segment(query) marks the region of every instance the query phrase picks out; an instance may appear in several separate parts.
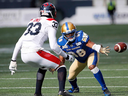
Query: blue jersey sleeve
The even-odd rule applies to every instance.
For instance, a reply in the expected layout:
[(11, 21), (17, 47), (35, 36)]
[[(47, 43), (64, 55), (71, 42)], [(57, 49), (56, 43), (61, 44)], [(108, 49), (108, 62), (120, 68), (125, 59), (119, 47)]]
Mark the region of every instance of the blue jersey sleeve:
[(62, 46), (65, 45), (65, 41), (66, 42), (63, 36), (60, 36), (58, 40), (57, 41), (58, 45)]
[(65, 48), (61, 48), (63, 47), (64, 47), (64, 46), (67, 42), (67, 40), (62, 36), (58, 38), (60, 39), (57, 40), (57, 43), (62, 50), (65, 51), (66, 51)]
[(87, 43), (89, 39), (89, 37), (86, 33), (81, 30), (77, 32), (78, 41), (81, 42), (81, 41), (85, 43)]

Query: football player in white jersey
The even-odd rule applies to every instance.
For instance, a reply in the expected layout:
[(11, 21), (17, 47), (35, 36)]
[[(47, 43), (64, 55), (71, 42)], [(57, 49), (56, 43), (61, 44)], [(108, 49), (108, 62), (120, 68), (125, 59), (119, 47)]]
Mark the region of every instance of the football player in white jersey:
[(53, 69), (57, 71), (58, 72), (59, 90), (58, 96), (73, 96), (66, 92), (64, 92), (65, 88), (66, 74), (66, 66), (61, 62), (59, 58), (58, 58), (54, 55), (48, 51), (43, 48), (44, 44), (44, 43), (48, 38), (50, 47), (57, 55), (60, 55), (64, 57), (66, 59), (72, 62), (74, 57), (71, 55), (66, 54), (61, 48), (57, 45), (56, 34), (58, 27), (58, 22), (54, 19), (56, 16), (56, 10), (55, 6), (51, 3), (49, 2), (45, 2), (47, 3), (42, 4), (40, 8), (40, 17), (35, 18), (30, 20), (29, 24), (28, 22), (28, 27), (19, 39), (15, 46), (12, 57), (9, 67), (10, 70), (12, 75), (14, 74), (16, 69), (17, 69), (17, 64), (16, 62), (17, 56), (20, 50), (21, 50), (21, 58), (24, 63), (29, 64), (33, 66), (39, 67), (39, 69), (37, 73), (36, 88), (34, 96), (43, 96), (41, 92), (41, 86), (42, 86), (47, 69)]
[[(96, 44), (90, 40), (88, 35), (84, 32), (82, 30), (78, 31), (77, 31), (75, 26), (74, 24), (70, 22), (67, 22), (62, 25), (61, 30), (62, 36), (59, 38), (57, 42), (61, 49), (66, 52), (70, 54), (74, 55), (75, 59), (71, 66), (70, 66), (69, 70), (69, 74), (68, 79), (72, 87), (66, 92), (73, 93), (79, 92), (79, 86), (77, 84), (77, 78), (76, 78), (79, 73), (87, 66), (94, 75), (94, 76), (101, 86), (104, 94), (106, 96), (110, 96), (111, 94), (106, 85), (101, 72), (99, 68), (97, 67), (99, 60), (99, 52), (107, 55), (110, 51), (109, 47), (108, 45), (105, 49), (103, 46)], [(65, 59), (61, 56), (60, 57), (61, 60), (64, 64)]]

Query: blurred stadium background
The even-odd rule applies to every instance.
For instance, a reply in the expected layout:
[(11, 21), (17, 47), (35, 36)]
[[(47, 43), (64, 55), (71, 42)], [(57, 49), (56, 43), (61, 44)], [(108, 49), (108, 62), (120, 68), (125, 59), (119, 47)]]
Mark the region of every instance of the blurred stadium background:
[[(110, 0), (0, 0), (0, 27), (14, 27), (16, 26), (21, 27), (21, 26), (25, 27), (28, 21), (32, 18), (39, 16), (39, 8), (41, 5), (43, 3), (47, 1), (51, 2), (56, 6), (57, 10), (57, 21), (60, 22), (60, 25), (66, 21), (70, 21), (77, 25), (96, 25), (111, 24), (108, 13), (107, 12), (107, 5), (109, 1)], [(116, 9), (115, 20), (115, 24), (128, 24), (128, 0), (114, 0), (116, 3)], [(11, 21), (11, 25), (10, 23)]]
[[(98, 44), (102, 44), (104, 46), (110, 46), (111, 51), (108, 57), (103, 54), (100, 54), (100, 61), (99, 66), (104, 76), (107, 85), (112, 93), (112, 96), (128, 96), (128, 74), (127, 76), (128, 70), (128, 49), (122, 53), (118, 53), (114, 51), (114, 45), (118, 42), (125, 42), (128, 46), (128, 0), (115, 0), (117, 9), (115, 16), (115, 24), (111, 24), (107, 10), (107, 4), (110, 0), (46, 0), (56, 5), (57, 11), (57, 19), (60, 24), (57, 35), (57, 39), (61, 35), (60, 30), (61, 25), (66, 21), (70, 21), (77, 25), (77, 30), (82, 30), (89, 35), (91, 40)], [(33, 96), (35, 88), (35, 84), (36, 74), (37, 69), (23, 63), (20, 58), (20, 53), (18, 56), (17, 61), (18, 65), (18, 69), (16, 73), (12, 77), (8, 68), (11, 57), (15, 44), (21, 35), (24, 31), (30, 19), (39, 16), (39, 8), (42, 3), (47, 1), (45, 0), (0, 0), (0, 96)], [(73, 95), (77, 96), (103, 96), (101, 89), (99, 85), (87, 67), (78, 75), (78, 83), (80, 87), (81, 92)], [(49, 72), (47, 72), (45, 81), (43, 86), (42, 91), (45, 96), (56, 96), (58, 91), (58, 83), (56, 77), (56, 71), (53, 75)], [(49, 46), (47, 41), (44, 47), (52, 52)], [(70, 85), (67, 80), (66, 85), (66, 89), (70, 88)], [(70, 66), (70, 62), (66, 61), (67, 70)]]

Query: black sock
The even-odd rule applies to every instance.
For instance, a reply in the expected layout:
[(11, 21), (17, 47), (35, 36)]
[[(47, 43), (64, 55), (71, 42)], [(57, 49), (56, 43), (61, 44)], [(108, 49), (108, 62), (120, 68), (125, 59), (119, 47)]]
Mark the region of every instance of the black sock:
[(43, 70), (39, 68), (37, 72), (36, 85), (35, 95), (36, 94), (41, 95), (41, 88), (44, 80), (45, 74), (47, 70)]
[(56, 71), (58, 71), (58, 75), (59, 87), (59, 91), (64, 91), (65, 89), (65, 84), (67, 72), (65, 67), (61, 67)]
[(69, 81), (72, 87), (72, 89), (74, 89), (78, 87), (77, 82), (77, 78), (75, 78), (75, 79), (70, 81), (69, 79)]

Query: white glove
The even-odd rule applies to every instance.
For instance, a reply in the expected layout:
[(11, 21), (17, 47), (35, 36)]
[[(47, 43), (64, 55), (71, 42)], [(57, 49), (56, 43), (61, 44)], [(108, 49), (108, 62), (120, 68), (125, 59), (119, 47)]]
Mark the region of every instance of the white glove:
[(11, 75), (13, 75), (17, 69), (17, 65), (16, 61), (11, 61), (9, 67), (10, 72), (11, 70)]
[(100, 53), (104, 54), (108, 56), (107, 52), (108, 53), (110, 53), (110, 51), (109, 46), (105, 47), (104, 48), (101, 44)]
[(71, 62), (75, 61), (74, 60), (74, 56), (68, 54), (66, 58), (65, 59)]

